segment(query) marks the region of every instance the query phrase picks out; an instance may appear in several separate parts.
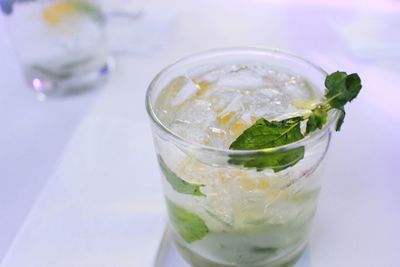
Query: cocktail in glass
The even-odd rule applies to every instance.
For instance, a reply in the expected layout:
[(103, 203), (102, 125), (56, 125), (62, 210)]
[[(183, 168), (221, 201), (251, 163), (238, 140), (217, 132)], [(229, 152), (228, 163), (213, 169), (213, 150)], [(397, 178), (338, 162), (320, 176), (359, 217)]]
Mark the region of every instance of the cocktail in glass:
[(74, 94), (93, 88), (105, 79), (110, 69), (107, 63), (109, 54), (104, 29), (105, 17), (97, 1), (89, 0), (1, 0), (0, 2), (9, 34), (22, 68), (25, 80), (37, 95), (39, 99), (43, 99), (47, 96), (62, 96)]
[[(271, 267), (290, 266), (295, 263), (306, 246), (312, 220), (316, 209), (321, 177), (322, 162), (328, 148), (333, 124), (338, 115), (336, 111), (329, 112), (328, 121), (323, 127), (299, 141), (271, 149), (251, 150), (232, 150), (228, 148), (235, 139), (260, 118), (277, 121), (305, 114), (324, 97), (326, 72), (304, 59), (280, 51), (261, 49), (232, 49), (211, 51), (185, 58), (168, 67), (158, 74), (149, 87), (146, 102), (152, 125), (155, 146), (161, 171), (170, 224), (175, 242), (183, 257), (191, 264), (198, 267)], [(265, 168), (258, 168), (258, 163), (265, 160), (274, 163)], [(287, 159), (274, 161), (278, 155)], [(288, 157), (298, 150), (297, 157)], [(303, 132), (306, 125), (301, 125)]]

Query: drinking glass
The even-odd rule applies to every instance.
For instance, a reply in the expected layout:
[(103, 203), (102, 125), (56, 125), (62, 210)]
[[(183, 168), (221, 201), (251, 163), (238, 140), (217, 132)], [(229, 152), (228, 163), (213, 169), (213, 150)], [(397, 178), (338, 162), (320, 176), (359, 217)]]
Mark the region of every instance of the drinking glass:
[[(109, 19), (115, 17), (112, 13), (107, 15), (103, 9), (100, 1), (92, 0), (0, 0), (1, 9), (4, 16), (7, 30), (20, 62), (26, 82), (37, 95), (39, 99), (43, 99), (47, 96), (62, 96), (75, 94), (92, 88), (104, 81), (110, 71), (111, 56), (107, 38), (107, 26)], [(138, 14), (131, 14), (120, 12), (125, 19), (125, 24), (135, 20)]]
[[(151, 121), (154, 143), (161, 172), (166, 204), (169, 216), (169, 224), (175, 243), (181, 254), (192, 266), (203, 267), (280, 267), (293, 265), (301, 255), (307, 243), (313, 217), (316, 209), (322, 174), (322, 163), (328, 148), (333, 129), (332, 125), (337, 119), (337, 112), (332, 112), (329, 116), (328, 121), (321, 130), (312, 133), (299, 141), (272, 149), (250, 150), (231, 150), (195, 143), (182, 138), (164, 124), (157, 110), (158, 98), (164, 88), (171, 86), (171, 82), (175, 77), (186, 76), (212, 66), (237, 65), (251, 63), (262, 63), (277, 69), (286, 69), (303, 77), (315, 85), (322, 93), (325, 89), (324, 83), (327, 73), (313, 64), (296, 56), (275, 50), (261, 49), (223, 49), (206, 52), (182, 59), (166, 68), (157, 75), (149, 86), (146, 98), (147, 111)], [(262, 158), (275, 157), (299, 149), (304, 151), (304, 157), (293, 159), (294, 164), (286, 162), (262, 170), (232, 163), (236, 161), (251, 163)]]

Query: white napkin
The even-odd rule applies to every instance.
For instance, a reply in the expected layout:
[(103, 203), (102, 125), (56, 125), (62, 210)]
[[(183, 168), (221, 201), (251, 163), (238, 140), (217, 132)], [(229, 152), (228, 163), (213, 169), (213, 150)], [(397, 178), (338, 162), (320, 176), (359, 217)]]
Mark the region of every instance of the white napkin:
[(90, 267), (126, 267), (130, 266), (147, 267), (153, 266), (165, 223), (163, 212), (164, 207), (155, 155), (151, 147), (152, 142), (147, 123), (114, 118), (105, 118), (87, 117), (82, 122), (67, 148), (62, 161), (55, 174), (43, 190), (37, 202), (3, 262), (3, 267)]

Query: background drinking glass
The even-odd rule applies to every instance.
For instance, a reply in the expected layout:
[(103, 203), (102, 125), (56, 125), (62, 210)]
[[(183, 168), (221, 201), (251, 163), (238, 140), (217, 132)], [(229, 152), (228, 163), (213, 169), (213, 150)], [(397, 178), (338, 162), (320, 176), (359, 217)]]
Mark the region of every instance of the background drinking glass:
[[(47, 96), (60, 96), (74, 94), (94, 87), (106, 77), (110, 70), (109, 60), (110, 56), (107, 40), (106, 26), (109, 16), (102, 9), (99, 1), (89, 0), (0, 0), (1, 7), (11, 39), (21, 63), (26, 82), (38, 95), (39, 99), (43, 99)], [(129, 17), (124, 14), (128, 21), (136, 19), (136, 13)]]

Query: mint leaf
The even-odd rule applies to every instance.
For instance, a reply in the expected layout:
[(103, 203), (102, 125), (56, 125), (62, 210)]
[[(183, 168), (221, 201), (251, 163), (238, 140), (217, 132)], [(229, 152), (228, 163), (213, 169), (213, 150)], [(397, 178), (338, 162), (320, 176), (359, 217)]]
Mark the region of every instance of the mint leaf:
[(157, 156), (162, 172), (169, 183), (177, 192), (185, 194), (189, 194), (197, 196), (206, 196), (200, 191), (200, 187), (204, 186), (205, 185), (195, 184), (189, 183), (184, 180), (176, 175), (172, 170), (170, 170), (160, 155)]
[(277, 252), (278, 248), (270, 247), (253, 247), (249, 250), (252, 252), (257, 253), (268, 254), (266, 255), (271, 254), (275, 254)]
[(360, 91), (362, 87), (360, 77), (355, 73), (349, 75), (345, 72), (335, 72), (329, 75), (328, 75), (325, 81), (325, 85), (327, 89), (325, 95), (327, 99), (328, 104), (333, 108), (340, 108), (344, 106), (347, 102), (351, 102), (357, 96)]
[(178, 206), (171, 201), (167, 197), (166, 201), (169, 214), (171, 222), (176, 230), (179, 234), (186, 242), (191, 243), (195, 241), (200, 240), (210, 232), (204, 220), (198, 216), (198, 215), (183, 208)]
[(344, 109), (344, 107), (341, 108), (337, 110), (341, 110), (340, 111), (339, 117), (336, 124), (336, 129), (334, 130), (339, 131), (340, 131), (342, 124), (343, 124), (346, 113)]
[[(258, 149), (271, 148), (291, 143), (304, 138), (300, 128), (301, 116), (281, 121), (274, 121), (270, 122), (262, 118), (257, 121), (254, 125), (247, 129), (231, 144), (230, 149), (239, 150), (254, 150)], [(260, 171), (266, 168), (272, 168), (276, 173), (295, 164), (304, 157), (304, 147), (299, 147), (294, 149), (283, 151), (271, 151), (259, 152), (248, 155), (230, 155), (229, 164), (240, 165), (249, 168), (253, 167)]]
[(86, 15), (90, 16), (94, 19), (101, 23), (103, 23), (105, 19), (105, 17), (102, 12), (99, 6), (98, 5), (85, 0), (74, 0), (72, 2), (77, 11), (79, 11), (86, 14)]
[(301, 133), (300, 126), (301, 117), (296, 117), (290, 119), (279, 121), (274, 121), (270, 122), (262, 118), (256, 121), (251, 127), (247, 129), (230, 145), (230, 149), (237, 150), (252, 150), (275, 147), (291, 143), (304, 138), (303, 134)]
[(349, 75), (345, 72), (336, 72), (327, 76), (325, 83), (326, 89), (327, 87), (326, 96), (327, 100), (326, 101), (330, 108), (337, 108), (340, 112), (339, 117), (336, 126), (336, 131), (340, 131), (342, 125), (346, 114), (344, 109), (344, 105), (349, 102), (356, 98), (362, 87), (360, 77), (355, 73)]
[(73, 2), (75, 6), (78, 10), (92, 15), (95, 14), (99, 14), (101, 13), (101, 9), (95, 4), (91, 3), (87, 1), (81, 0), (75, 0)]
[(319, 107), (312, 110), (312, 113), (308, 119), (306, 127), (306, 134), (307, 134), (316, 130), (317, 129), (322, 129), (323, 125), (326, 123), (328, 114), (322, 107)]
[(302, 146), (297, 148), (289, 150), (276, 151), (268, 152), (258, 152), (248, 155), (240, 155), (238, 154), (234, 155), (230, 155), (229, 163), (235, 165), (241, 165), (246, 168), (256, 168), (257, 171), (261, 171), (266, 168), (273, 168), (274, 172), (278, 172), (294, 165), (301, 160), (304, 156), (304, 146)]

